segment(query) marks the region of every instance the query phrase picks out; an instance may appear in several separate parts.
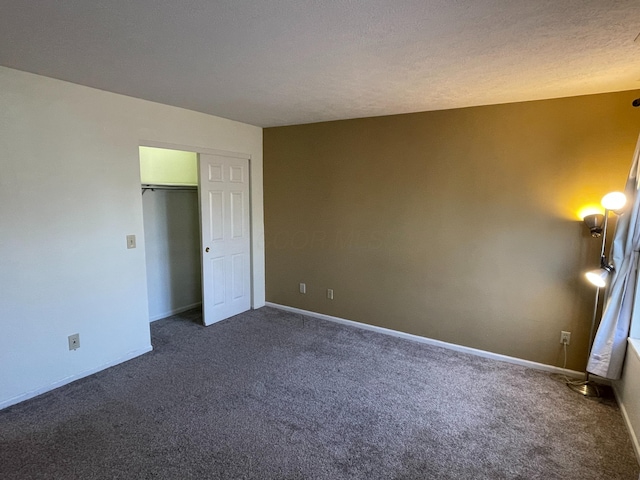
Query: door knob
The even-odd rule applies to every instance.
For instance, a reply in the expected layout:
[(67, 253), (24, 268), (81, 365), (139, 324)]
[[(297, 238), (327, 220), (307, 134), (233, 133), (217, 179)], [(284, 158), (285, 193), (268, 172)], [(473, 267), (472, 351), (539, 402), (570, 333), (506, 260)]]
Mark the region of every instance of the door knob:
[(205, 252), (207, 252), (208, 253), (210, 249), (209, 247), (206, 247)]

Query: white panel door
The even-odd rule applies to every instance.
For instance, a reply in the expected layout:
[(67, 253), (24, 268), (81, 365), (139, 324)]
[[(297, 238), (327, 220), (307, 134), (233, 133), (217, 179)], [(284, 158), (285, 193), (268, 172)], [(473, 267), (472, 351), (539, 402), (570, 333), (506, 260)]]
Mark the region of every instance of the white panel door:
[(250, 257), (250, 223), (249, 164), (248, 160), (220, 155), (199, 154), (199, 195), (201, 219), (202, 255), (203, 323), (208, 325), (249, 310), (251, 305)]

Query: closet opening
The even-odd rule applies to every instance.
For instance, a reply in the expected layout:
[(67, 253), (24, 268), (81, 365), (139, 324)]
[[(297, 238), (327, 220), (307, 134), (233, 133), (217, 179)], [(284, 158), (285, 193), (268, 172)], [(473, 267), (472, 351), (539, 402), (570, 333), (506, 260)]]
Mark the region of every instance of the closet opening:
[(200, 249), (200, 220), (198, 194), (198, 154), (195, 152), (140, 146), (139, 150), (144, 228), (149, 316), (150, 322), (185, 312), (200, 318), (202, 303), (202, 271)]

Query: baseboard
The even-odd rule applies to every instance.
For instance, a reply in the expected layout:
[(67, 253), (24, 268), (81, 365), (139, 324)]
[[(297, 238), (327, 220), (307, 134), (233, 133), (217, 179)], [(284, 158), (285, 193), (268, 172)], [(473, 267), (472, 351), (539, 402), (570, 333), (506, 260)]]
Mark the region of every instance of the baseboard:
[(163, 313), (154, 315), (149, 317), (149, 322), (152, 322), (158, 320), (190, 310), (194, 308), (202, 306), (202, 302), (197, 302), (186, 306), (180, 307), (167, 311)]
[(628, 432), (631, 440), (636, 458), (640, 465), (640, 443), (637, 437), (624, 403), (618, 390), (618, 386), (617, 382), (612, 382), (613, 391), (618, 405), (620, 409)]
[[(519, 365), (547, 372), (560, 374), (576, 378), (584, 378), (584, 373), (558, 367), (486, 351), (433, 339), (377, 326), (367, 324), (332, 316), (269, 302), (265, 302), (267, 306), (290, 312), (317, 318), (358, 328), (372, 331), (405, 339), (473, 355)], [(606, 380), (601, 383), (608, 383)]]
[(149, 352), (152, 350), (152, 345), (147, 346), (147, 347), (130, 352), (124, 356), (116, 360), (91, 369), (86, 370), (78, 374), (70, 376), (48, 385), (17, 396), (5, 401), (0, 402), (0, 410), (32, 398), (70, 383), (98, 372), (132, 359), (136, 357)]

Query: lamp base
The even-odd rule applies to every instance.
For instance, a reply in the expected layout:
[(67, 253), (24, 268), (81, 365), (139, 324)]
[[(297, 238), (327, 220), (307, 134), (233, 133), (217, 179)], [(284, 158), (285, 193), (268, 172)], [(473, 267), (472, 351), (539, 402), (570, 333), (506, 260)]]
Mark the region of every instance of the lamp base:
[(589, 397), (601, 397), (603, 392), (602, 387), (593, 382), (589, 381), (587, 382), (575, 384), (571, 382), (567, 382), (567, 386), (574, 391), (584, 396)]

